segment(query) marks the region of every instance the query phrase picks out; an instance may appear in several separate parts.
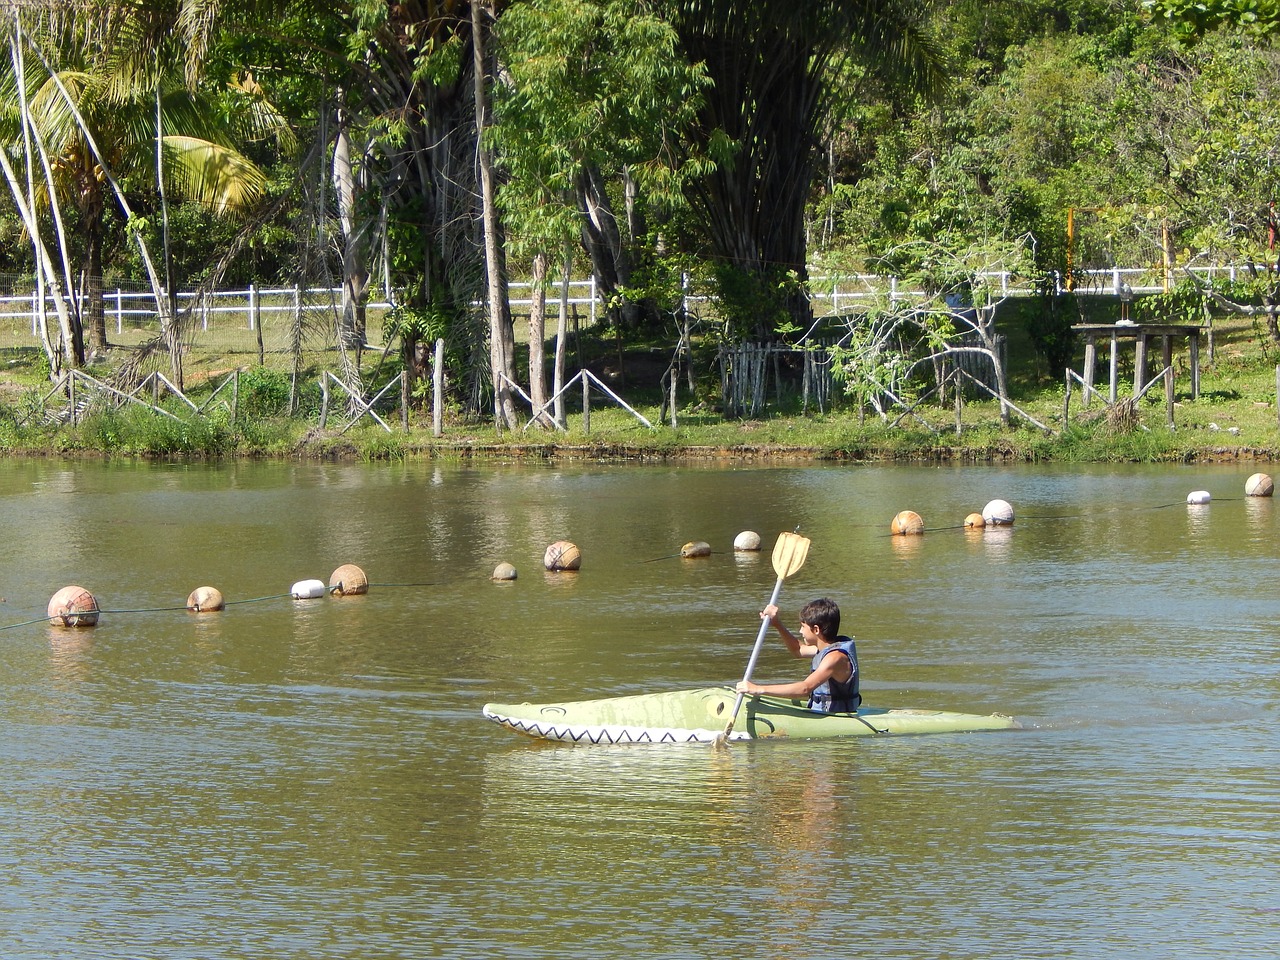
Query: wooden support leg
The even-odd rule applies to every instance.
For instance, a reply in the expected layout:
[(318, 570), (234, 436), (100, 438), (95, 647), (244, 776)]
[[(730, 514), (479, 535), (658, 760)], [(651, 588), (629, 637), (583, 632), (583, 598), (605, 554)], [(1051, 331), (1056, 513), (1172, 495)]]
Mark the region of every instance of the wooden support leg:
[(1114, 405), (1117, 400), (1118, 354), (1119, 338), (1114, 332), (1111, 337), (1110, 350), (1109, 377), (1109, 403)]
[(1199, 338), (1197, 333), (1192, 333), (1189, 337), (1189, 352), (1191, 372), (1191, 395), (1193, 400), (1198, 400), (1200, 389), (1199, 352)]
[(1086, 340), (1083, 376), (1085, 389), (1084, 388), (1081, 404), (1082, 408), (1087, 408), (1089, 404), (1094, 382), (1096, 358), (1096, 338), (1092, 335), (1087, 335)]
[(1147, 354), (1148, 341), (1146, 335), (1139, 335), (1135, 342), (1135, 358), (1134, 387), (1133, 396), (1138, 396), (1146, 382)]

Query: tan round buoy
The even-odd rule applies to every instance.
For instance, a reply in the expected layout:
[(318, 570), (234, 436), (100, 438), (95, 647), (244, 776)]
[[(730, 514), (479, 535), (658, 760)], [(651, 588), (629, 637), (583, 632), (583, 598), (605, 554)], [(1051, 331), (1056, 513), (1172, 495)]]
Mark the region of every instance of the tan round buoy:
[(199, 613), (221, 611), (225, 606), (224, 598), (220, 591), (210, 586), (201, 586), (192, 591), (186, 600), (186, 608), (193, 612)]
[(1272, 477), (1264, 473), (1255, 473), (1246, 480), (1245, 491), (1247, 497), (1272, 497), (1274, 492), (1274, 485)]
[(917, 512), (906, 510), (898, 513), (891, 522), (891, 532), (896, 535), (917, 535), (924, 533), (924, 521)]
[(47, 608), (49, 620), (67, 627), (84, 627), (97, 625), (100, 610), (95, 597), (82, 586), (69, 585), (56, 592), (50, 600)]
[(511, 564), (503, 561), (496, 566), (491, 576), (491, 580), (498, 581), (513, 581), (517, 579), (517, 572), (515, 567)]
[(331, 575), (329, 582), (329, 593), (333, 596), (349, 596), (362, 595), (368, 593), (368, 581), (363, 569), (353, 564), (344, 564), (337, 568)]
[(733, 545), (734, 551), (747, 552), (760, 551), (762, 542), (760, 535), (757, 532), (748, 530), (738, 534), (734, 541)]
[(697, 558), (710, 556), (712, 552), (709, 543), (702, 541), (692, 541), (684, 544), (680, 551), (680, 556), (684, 558)]
[(986, 525), (1011, 525), (1014, 521), (1014, 511), (1012, 505), (1000, 498), (989, 502), (983, 509), (982, 514)]
[(968, 529), (980, 529), (985, 527), (986, 521), (982, 514), (974, 512), (967, 515), (964, 521), (964, 527)]
[(579, 571), (581, 559), (579, 548), (571, 542), (561, 540), (553, 543), (547, 547), (544, 556), (544, 567), (550, 571)]

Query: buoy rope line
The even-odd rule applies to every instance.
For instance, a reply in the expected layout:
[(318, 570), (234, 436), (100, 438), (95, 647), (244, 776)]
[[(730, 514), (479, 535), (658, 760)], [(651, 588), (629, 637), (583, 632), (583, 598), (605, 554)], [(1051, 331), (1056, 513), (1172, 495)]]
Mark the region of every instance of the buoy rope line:
[[(382, 588), (415, 588), (439, 586), (458, 582), (464, 575), (432, 581), (367, 583), (363, 570), (349, 563), (335, 571), (327, 589), (319, 579), (300, 581), (288, 592), (226, 602), (216, 588), (201, 587), (192, 593), (185, 605), (108, 609), (100, 608), (91, 593), (76, 585), (64, 587), (50, 600), (48, 615), (0, 626), (0, 631), (60, 621), (67, 626), (94, 626), (101, 614), (134, 614), (185, 611), (199, 613), (214, 612), (228, 606), (288, 598), (303, 600), (325, 596), (365, 594), (370, 586)], [(980, 514), (971, 514), (964, 523), (931, 528), (936, 531), (962, 530), (974, 531), (1013, 525), (1013, 508), (1004, 500), (992, 500)], [(543, 566), (549, 571), (577, 571), (579, 558), (578, 546), (568, 541), (558, 541), (547, 548)], [(926, 529), (922, 519), (915, 511), (903, 510), (893, 518), (890, 531), (876, 539), (922, 535)], [(1181, 501), (1145, 507), (1117, 506), (1107, 510), (1052, 516), (1023, 516), (1023, 521), (1093, 518), (1101, 514), (1142, 510), (1162, 510), (1183, 506)], [(707, 541), (690, 541), (677, 553), (639, 561), (643, 564), (679, 558), (686, 559), (725, 555), (726, 551), (712, 551)], [(1272, 495), (1272, 478), (1256, 473), (1246, 485), (1246, 498), (1220, 498), (1221, 502), (1233, 502)], [(754, 552), (759, 543), (759, 535), (746, 530), (734, 541), (734, 554)], [(1209, 491), (1193, 491), (1184, 505), (1200, 506), (1212, 502)], [(505, 562), (495, 570), (492, 580), (515, 580), (515, 570)], [(871, 524), (851, 525), (853, 529), (869, 529)]]
[[(100, 608), (97, 612), (101, 614), (128, 614), (185, 611), (191, 609), (185, 605), (143, 608), (128, 608), (116, 609)], [(290, 597), (289, 593), (280, 594), (232, 601), (224, 601), (224, 605), (253, 603)], [(61, 617), (55, 616), (47, 619), (61, 619)]]
[(61, 616), (45, 616), (17, 623), (5, 625), (0, 625), (0, 631), (2, 631), (42, 623), (55, 621), (63, 619)]
[(367, 586), (371, 588), (376, 587), (380, 588), (387, 587), (395, 588), (414, 587), (422, 587), (446, 585), (451, 583), (455, 583), (464, 578), (462, 576), (443, 580), (424, 582), (394, 583), (371, 583)]
[[(116, 609), (100, 608), (90, 611), (72, 611), (65, 614), (48, 615), (11, 624), (0, 625), (0, 632), (41, 623), (56, 622), (77, 616), (113, 614), (111, 615), (186, 611), (191, 609), (184, 605), (173, 606), (142, 608), (126, 608)], [(225, 605), (253, 603), (292, 597), (290, 593), (279, 594), (239, 600), (225, 601)]]
[[(293, 595), (289, 593), (270, 595), (260, 597), (237, 600), (229, 600), (223, 602), (226, 605), (254, 603), (269, 600), (288, 598)], [(184, 607), (182, 609), (188, 609)]]

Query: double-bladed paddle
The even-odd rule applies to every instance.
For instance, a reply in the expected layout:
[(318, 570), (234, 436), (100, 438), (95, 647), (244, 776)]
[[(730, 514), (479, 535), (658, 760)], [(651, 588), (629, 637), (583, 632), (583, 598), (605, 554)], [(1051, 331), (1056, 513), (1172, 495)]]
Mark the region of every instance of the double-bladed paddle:
[[(779, 535), (772, 552), (772, 564), (777, 577), (768, 605), (776, 605), (784, 581), (803, 567), (811, 541), (795, 532), (784, 532)], [(768, 619), (762, 619), (760, 629), (743, 677), (743, 682), (749, 681), (761, 651), (770, 623)], [(723, 733), (717, 737), (716, 744), (727, 743), (745, 696), (738, 692), (734, 706)]]

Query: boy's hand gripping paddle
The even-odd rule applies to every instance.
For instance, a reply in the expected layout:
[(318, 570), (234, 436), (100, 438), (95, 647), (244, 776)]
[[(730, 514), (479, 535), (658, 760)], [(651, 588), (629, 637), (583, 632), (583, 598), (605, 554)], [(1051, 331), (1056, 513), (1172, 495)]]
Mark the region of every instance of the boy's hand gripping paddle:
[[(772, 552), (772, 562), (777, 578), (768, 605), (776, 605), (784, 580), (799, 570), (804, 564), (811, 541), (795, 532), (784, 532), (779, 535)], [(770, 623), (769, 619), (762, 619), (759, 632), (743, 677), (743, 682), (749, 681), (761, 651)], [(727, 742), (746, 694), (738, 693), (733, 709), (723, 732), (715, 739), (718, 746)]]

